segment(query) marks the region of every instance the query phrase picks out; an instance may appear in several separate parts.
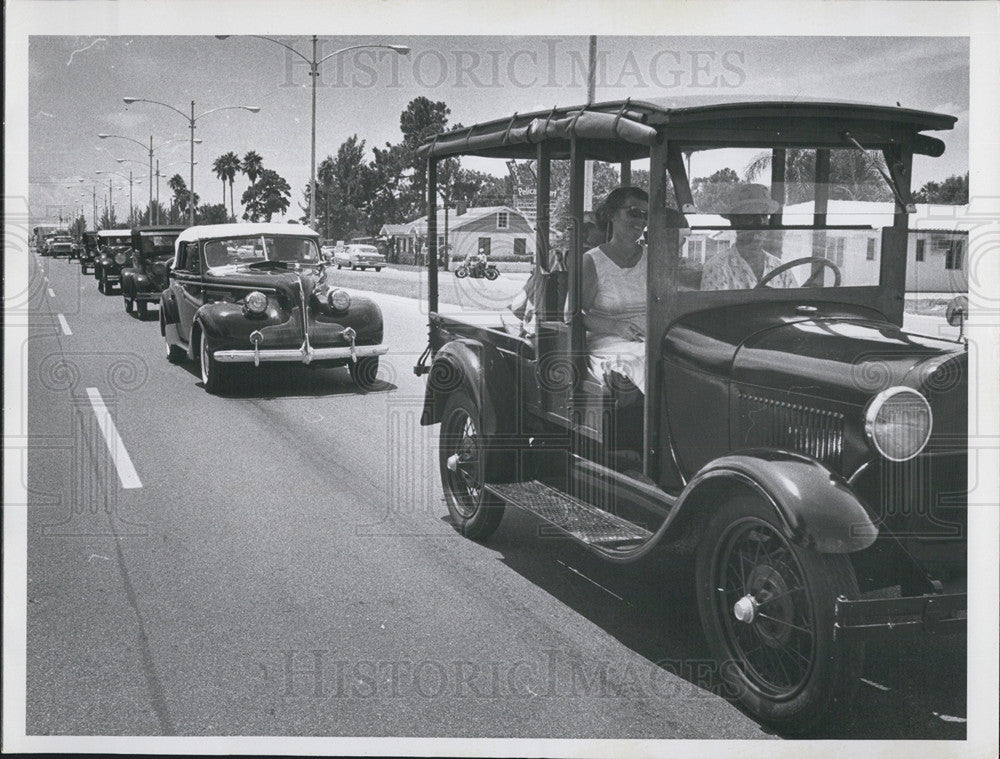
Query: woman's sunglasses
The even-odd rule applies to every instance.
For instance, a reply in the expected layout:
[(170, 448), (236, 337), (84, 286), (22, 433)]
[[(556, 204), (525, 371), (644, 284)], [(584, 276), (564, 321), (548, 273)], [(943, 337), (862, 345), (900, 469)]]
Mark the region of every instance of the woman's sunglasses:
[(623, 209), (628, 217), (635, 219), (647, 220), (648, 216), (648, 212), (646, 210), (636, 207), (629, 206)]

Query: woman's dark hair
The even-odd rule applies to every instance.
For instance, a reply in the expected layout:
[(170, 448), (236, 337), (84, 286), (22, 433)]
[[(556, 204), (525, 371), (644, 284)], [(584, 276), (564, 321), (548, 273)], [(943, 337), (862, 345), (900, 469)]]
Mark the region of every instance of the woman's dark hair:
[(598, 225), (601, 229), (606, 230), (606, 239), (610, 240), (613, 234), (612, 219), (619, 210), (627, 205), (629, 199), (637, 199), (648, 203), (648, 195), (645, 190), (635, 186), (621, 186), (611, 191), (595, 213)]

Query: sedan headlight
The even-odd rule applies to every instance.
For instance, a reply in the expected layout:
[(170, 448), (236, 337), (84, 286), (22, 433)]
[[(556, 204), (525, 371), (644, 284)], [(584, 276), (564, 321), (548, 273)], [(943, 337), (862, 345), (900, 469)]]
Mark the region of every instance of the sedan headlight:
[(259, 315), (264, 313), (267, 308), (267, 296), (263, 293), (259, 291), (252, 291), (246, 297), (244, 301), (245, 310), (248, 314)]
[(127, 258), (124, 253), (119, 253), (115, 255), (114, 260), (117, 264), (121, 265), (125, 264)]
[(865, 431), (871, 445), (885, 458), (897, 462), (909, 460), (919, 454), (925, 447), (930, 437), (933, 421), (931, 408), (924, 396), (911, 388), (901, 387), (892, 387), (878, 394), (870, 403), (865, 416)]
[(327, 296), (327, 302), (331, 309), (336, 312), (345, 312), (350, 308), (351, 300), (350, 296), (345, 290), (339, 289), (334, 289), (329, 292)]

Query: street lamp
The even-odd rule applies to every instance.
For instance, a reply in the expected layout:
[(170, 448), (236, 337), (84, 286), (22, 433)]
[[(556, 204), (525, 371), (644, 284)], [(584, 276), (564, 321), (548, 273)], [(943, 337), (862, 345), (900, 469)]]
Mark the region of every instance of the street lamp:
[[(114, 134), (101, 133), (97, 135), (101, 139), (115, 138), (122, 139), (135, 143), (147, 151), (149, 162), (150, 202), (150, 209), (152, 206), (152, 188), (153, 166), (153, 159), (154, 151), (172, 143), (182, 141), (184, 138), (168, 140), (153, 148), (153, 135), (150, 136), (148, 147), (142, 142), (126, 136)], [(126, 159), (115, 159), (120, 162)]]
[(190, 180), (189, 215), (190, 225), (194, 227), (195, 221), (194, 196), (194, 151), (195, 139), (194, 134), (196, 122), (201, 118), (207, 115), (218, 111), (235, 109), (248, 111), (252, 113), (259, 113), (260, 107), (256, 106), (228, 106), (213, 108), (195, 116), (195, 100), (190, 101), (190, 116), (170, 105), (162, 102), (144, 98), (124, 97), (123, 102), (128, 105), (138, 102), (144, 102), (161, 105), (180, 114), (183, 118), (188, 119), (190, 132)]
[[(315, 230), (316, 224), (316, 93), (319, 72), (319, 66), (329, 59), (346, 52), (358, 49), (389, 49), (401, 55), (407, 55), (410, 51), (409, 46), (380, 44), (361, 44), (345, 47), (334, 51), (317, 60), (317, 50), (318, 38), (315, 34), (311, 37), (312, 47), (312, 55), (311, 59), (307, 57), (289, 45), (270, 37), (258, 35), (248, 35), (277, 44), (293, 53), (306, 62), (310, 67), (309, 75), (312, 79), (311, 144), (310, 167), (310, 186), (309, 226)], [(219, 40), (227, 39), (229, 35), (215, 35)]]
[[(130, 209), (129, 216), (130, 225), (134, 214), (133, 191), (133, 181), (136, 183), (141, 184), (141, 179), (133, 180), (133, 175), (131, 169), (127, 177), (122, 173), (97, 170), (95, 174), (113, 174), (129, 181), (129, 205)], [(110, 177), (109, 179), (109, 188), (110, 186)]]

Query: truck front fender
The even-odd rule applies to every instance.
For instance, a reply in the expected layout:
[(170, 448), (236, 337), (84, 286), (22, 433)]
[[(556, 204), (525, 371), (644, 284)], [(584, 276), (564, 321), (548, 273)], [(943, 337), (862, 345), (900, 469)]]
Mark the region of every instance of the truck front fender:
[(874, 543), (879, 531), (863, 502), (844, 479), (816, 460), (793, 452), (769, 450), (748, 450), (721, 457), (705, 465), (688, 484), (678, 498), (668, 519), (659, 532), (664, 542), (680, 541), (689, 546), (693, 545), (700, 530), (716, 507), (736, 489), (749, 490), (764, 499), (775, 511), (789, 540), (821, 553), (849, 553), (863, 550)]

